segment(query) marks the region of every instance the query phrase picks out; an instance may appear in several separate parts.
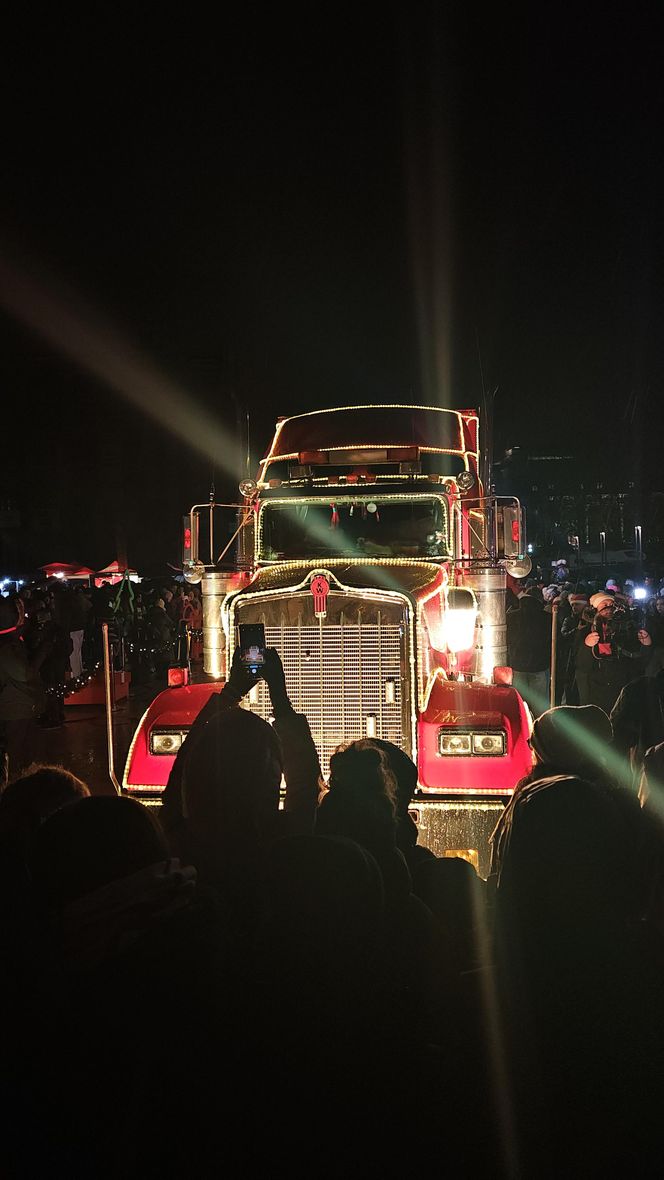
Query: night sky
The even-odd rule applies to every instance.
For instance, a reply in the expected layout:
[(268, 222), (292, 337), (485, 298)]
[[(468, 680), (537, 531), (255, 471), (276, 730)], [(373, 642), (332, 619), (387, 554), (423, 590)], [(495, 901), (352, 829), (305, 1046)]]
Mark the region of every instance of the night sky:
[[(251, 4), (234, 17), (220, 9), (215, 27), (200, 12), (142, 27), (121, 9), (103, 8), (75, 27), (62, 15), (52, 28), (16, 25), (4, 34), (2, 53), (3, 166), (0, 199), (0, 351), (3, 415), (0, 511), (9, 500), (21, 512), (22, 534), (3, 532), (4, 560), (25, 568), (54, 559), (104, 565), (126, 544), (130, 562), (147, 571), (178, 560), (179, 515), (211, 488), (229, 496), (237, 418), (249, 411), (253, 459), (260, 457), (277, 416), (330, 405), (386, 400), (470, 406), (495, 389), (497, 451), (509, 445), (590, 456), (649, 471), (657, 461), (664, 366), (663, 302), (662, 6), (530, 6), (518, 13), (453, 5), (280, 6), (271, 17)], [(182, 393), (189, 421), (211, 415), (230, 442), (215, 457), (204, 426), (200, 448), (176, 434), (159, 396), (160, 380)], [(120, 396), (101, 374), (116, 346), (153, 374)], [(73, 338), (106, 341), (90, 368), (71, 356), (72, 323), (85, 325)], [(132, 387), (131, 364), (120, 379)]]

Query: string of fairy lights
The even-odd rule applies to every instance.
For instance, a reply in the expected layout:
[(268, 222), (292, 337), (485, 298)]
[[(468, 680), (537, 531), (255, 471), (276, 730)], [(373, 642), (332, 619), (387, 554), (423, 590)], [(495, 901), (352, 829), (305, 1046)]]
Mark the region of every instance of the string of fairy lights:
[[(93, 667), (77, 677), (72, 677), (55, 685), (51, 685), (46, 688), (46, 695), (58, 699), (63, 700), (84, 690), (96, 677), (101, 667), (101, 661), (97, 661)], [(126, 648), (129, 653), (150, 656), (156, 655), (159, 649), (151, 646), (143, 646), (139, 644), (135, 644), (130, 641), (126, 643)], [(203, 629), (189, 629), (189, 636), (192, 641), (203, 641)]]
[[(135, 642), (130, 639), (124, 642), (125, 651), (131, 656), (135, 654), (142, 655), (153, 655), (164, 650), (162, 646), (162, 648), (143, 643), (140, 641)], [(203, 642), (203, 630), (188, 628), (188, 635), (191, 641)]]
[(91, 670), (87, 671), (80, 676), (72, 678), (56, 685), (51, 685), (47, 687), (46, 694), (57, 699), (64, 699), (81, 691), (88, 686), (97, 674), (101, 666), (101, 661), (98, 661)]

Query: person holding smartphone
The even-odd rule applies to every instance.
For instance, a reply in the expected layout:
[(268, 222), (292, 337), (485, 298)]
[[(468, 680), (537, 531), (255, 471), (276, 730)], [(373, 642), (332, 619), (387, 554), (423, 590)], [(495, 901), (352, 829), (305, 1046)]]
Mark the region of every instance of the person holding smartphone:
[(265, 629), (263, 623), (253, 623), (251, 624), (240, 624), (238, 628), (240, 659), (245, 669), (256, 679), (261, 676), (265, 667), (266, 655)]
[[(294, 711), (287, 694), (283, 665), (276, 649), (253, 642), (236, 647), (228, 680), (219, 693), (213, 693), (195, 721), (175, 760), (162, 800), (162, 822), (172, 840), (175, 855), (187, 856), (181, 840), (199, 826), (204, 844), (206, 831), (219, 830), (223, 842), (229, 841), (232, 831), (242, 843), (249, 831), (260, 841), (271, 840), (274, 835), (313, 830), (321, 776), (319, 758), (305, 715)], [(239, 705), (261, 677), (267, 683), (275, 721), (273, 726)], [(285, 781), (284, 809), (279, 807), (282, 776)]]

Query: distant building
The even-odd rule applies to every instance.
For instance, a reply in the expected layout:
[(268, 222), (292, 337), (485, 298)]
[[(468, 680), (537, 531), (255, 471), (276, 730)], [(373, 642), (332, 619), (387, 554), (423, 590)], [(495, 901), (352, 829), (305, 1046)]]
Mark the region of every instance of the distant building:
[(494, 483), (497, 494), (518, 496), (526, 508), (528, 541), (534, 552), (545, 558), (579, 554), (580, 559), (588, 562), (599, 561), (603, 550), (607, 554), (625, 554), (625, 561), (636, 557), (635, 527), (641, 526), (642, 546), (647, 556), (660, 560), (664, 552), (664, 490), (642, 487), (640, 473), (614, 467), (602, 469), (602, 458), (583, 459), (573, 454), (526, 453), (519, 447), (512, 447), (494, 466)]

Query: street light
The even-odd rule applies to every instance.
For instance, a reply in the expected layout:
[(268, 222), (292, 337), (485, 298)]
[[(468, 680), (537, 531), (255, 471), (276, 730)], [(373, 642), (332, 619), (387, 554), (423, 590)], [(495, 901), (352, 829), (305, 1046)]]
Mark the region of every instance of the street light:
[(635, 525), (634, 531), (635, 535), (635, 545), (637, 561), (640, 567), (642, 563), (643, 552), (642, 554), (642, 527), (639, 525)]

